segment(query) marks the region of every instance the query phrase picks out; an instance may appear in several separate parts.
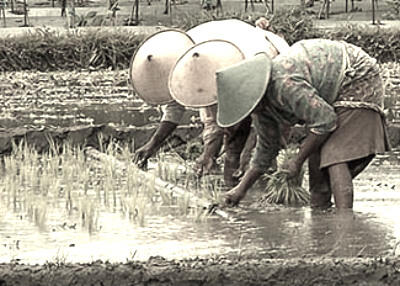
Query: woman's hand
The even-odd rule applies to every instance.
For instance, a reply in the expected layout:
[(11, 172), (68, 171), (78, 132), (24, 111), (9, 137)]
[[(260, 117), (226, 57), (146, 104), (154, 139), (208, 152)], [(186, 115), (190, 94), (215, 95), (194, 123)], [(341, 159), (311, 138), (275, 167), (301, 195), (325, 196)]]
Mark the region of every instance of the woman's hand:
[(268, 29), (270, 26), (270, 22), (264, 17), (259, 17), (261, 18), (257, 19), (255, 23), (256, 27), (258, 27), (264, 30), (268, 30)]
[(291, 160), (282, 165), (282, 169), (287, 170), (288, 172), (288, 178), (295, 178), (300, 172), (303, 165), (305, 161), (311, 154), (315, 152), (319, 152), (321, 147), (330, 135), (330, 133), (319, 135), (310, 132), (307, 136), (302, 145), (297, 155)]
[(201, 156), (196, 162), (195, 166), (194, 167), (194, 171), (198, 177), (200, 177), (204, 175), (207, 175), (212, 174), (217, 167), (217, 165), (215, 159), (208, 156)]
[(140, 168), (142, 169), (146, 168), (147, 164), (147, 160), (152, 156), (154, 152), (154, 148), (152, 148), (151, 144), (146, 144), (140, 148), (136, 151), (134, 155), (133, 162), (135, 164)]
[(246, 193), (246, 191), (238, 185), (239, 186), (237, 186), (233, 188), (224, 195), (224, 202), (226, 206), (231, 207), (237, 206), (241, 200), (245, 197)]
[(297, 157), (288, 161), (283, 164), (282, 169), (288, 173), (288, 179), (291, 179), (297, 177), (301, 171), (303, 163), (299, 162), (298, 158)]
[(230, 207), (237, 206), (241, 200), (245, 197), (247, 191), (262, 174), (258, 169), (251, 167), (250, 167), (244, 175), (242, 179), (238, 185), (233, 188), (224, 195), (224, 201), (225, 205)]

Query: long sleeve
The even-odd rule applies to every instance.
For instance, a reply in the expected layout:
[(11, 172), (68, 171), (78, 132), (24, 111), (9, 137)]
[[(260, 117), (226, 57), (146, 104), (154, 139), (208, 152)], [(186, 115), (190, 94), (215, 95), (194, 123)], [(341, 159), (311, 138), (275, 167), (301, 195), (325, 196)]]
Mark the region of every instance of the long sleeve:
[(262, 172), (266, 172), (272, 165), (273, 161), (276, 157), (280, 149), (280, 131), (277, 122), (270, 118), (266, 112), (260, 112), (252, 115), (253, 122), (257, 135), (257, 141), (254, 154), (251, 161), (251, 166)]
[(279, 97), (280, 106), (284, 106), (284, 109), (292, 114), (300, 121), (305, 123), (310, 130), (312, 132), (318, 135), (329, 133), (336, 129), (336, 122), (337, 116), (333, 106), (325, 101), (318, 93), (318, 91), (306, 81), (300, 78), (296, 78), (289, 75), (286, 78), (279, 80), (279, 85), (280, 89), (276, 90)]
[(166, 121), (179, 125), (185, 111), (185, 107), (181, 105), (175, 101), (171, 101), (173, 102), (167, 103), (168, 104), (162, 106), (163, 116), (162, 114), (161, 122)]

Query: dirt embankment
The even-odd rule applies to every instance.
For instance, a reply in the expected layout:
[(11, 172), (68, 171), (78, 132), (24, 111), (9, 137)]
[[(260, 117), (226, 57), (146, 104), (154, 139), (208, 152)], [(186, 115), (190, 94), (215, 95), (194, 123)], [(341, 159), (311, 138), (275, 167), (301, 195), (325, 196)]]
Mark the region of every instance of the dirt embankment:
[(151, 258), (146, 262), (131, 262), (115, 264), (102, 262), (95, 262), (88, 264), (77, 264), (32, 266), (16, 264), (0, 265), (0, 285), (6, 286), (23, 285), (49, 286), (92, 285), (106, 286), (143, 285), (175, 285), (197, 286), (202, 285), (235, 285), (239, 286), (264, 285), (302, 285), (319, 285), (323, 286), (338, 285), (362, 285), (369, 286), (400, 285), (400, 260), (385, 258), (370, 259), (366, 258), (341, 259), (327, 258), (281, 260), (282, 259), (250, 259), (242, 260), (222, 258), (168, 261), (158, 257)]
[[(128, 70), (122, 71), (76, 71), (45, 73), (41, 72), (21, 72), (5, 73), (0, 76), (0, 92), (3, 96), (0, 102), (0, 154), (6, 154), (10, 152), (14, 142), (18, 144), (22, 139), (42, 151), (48, 149), (51, 142), (58, 143), (68, 140), (74, 144), (98, 147), (100, 136), (106, 145), (111, 139), (135, 144), (136, 149), (148, 141), (157, 126), (161, 114), (160, 107), (147, 105), (135, 95), (128, 81)], [(172, 146), (182, 144), (195, 137), (200, 133), (197, 113), (190, 109), (183, 118), (182, 123), (171, 138), (170, 142)]]

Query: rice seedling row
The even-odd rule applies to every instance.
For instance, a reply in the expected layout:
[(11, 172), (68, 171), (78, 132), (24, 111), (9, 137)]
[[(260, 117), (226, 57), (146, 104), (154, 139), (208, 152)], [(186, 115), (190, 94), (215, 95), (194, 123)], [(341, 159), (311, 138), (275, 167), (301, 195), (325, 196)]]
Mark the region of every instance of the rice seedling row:
[[(209, 214), (202, 204), (199, 208), (192, 205), (194, 196), (189, 193), (177, 196), (173, 193), (156, 188), (156, 182), (159, 182), (155, 175), (150, 173), (143, 177), (143, 172), (131, 164), (126, 164), (121, 168), (110, 161), (93, 160), (90, 156), (86, 156), (84, 150), (77, 146), (73, 146), (66, 143), (61, 146), (54, 146), (47, 152), (40, 154), (23, 142), (18, 145), (14, 146), (12, 154), (8, 156), (3, 156), (1, 173), (2, 183), (0, 187), (0, 207), (7, 209), (23, 219), (27, 219), (37, 226), (40, 231), (50, 231), (64, 225), (73, 225), (77, 228), (93, 233), (101, 230), (100, 220), (103, 212), (119, 213), (123, 217), (131, 221), (134, 225), (145, 226), (147, 216), (156, 216), (165, 213), (169, 215), (173, 214), (183, 219), (200, 222), (205, 220)], [(103, 151), (111, 157), (122, 156), (127, 163), (132, 156), (127, 147), (117, 149), (111, 144)], [(173, 180), (178, 180), (178, 173), (176, 169), (164, 175)], [(166, 186), (172, 184), (163, 182)]]

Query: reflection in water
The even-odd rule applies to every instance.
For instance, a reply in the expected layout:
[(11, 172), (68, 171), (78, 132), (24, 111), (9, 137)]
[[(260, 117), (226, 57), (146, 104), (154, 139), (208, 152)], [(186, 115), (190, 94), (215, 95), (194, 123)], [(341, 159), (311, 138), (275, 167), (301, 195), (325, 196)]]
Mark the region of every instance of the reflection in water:
[(337, 213), (333, 210), (327, 212), (314, 210), (307, 207), (302, 209), (286, 208), (272, 212), (248, 214), (248, 220), (258, 228), (242, 230), (248, 239), (248, 243), (245, 247), (249, 253), (254, 248), (268, 257), (277, 258), (326, 256), (337, 257), (350, 257), (383, 255), (390, 254), (396, 237), (392, 230), (390, 225), (383, 224), (378, 214), (353, 212)]
[[(356, 181), (356, 198), (354, 212), (318, 211), (305, 207), (299, 208), (270, 206), (261, 210), (248, 207), (256, 193), (252, 193), (239, 209), (229, 211), (238, 219), (229, 222), (215, 216), (198, 224), (189, 219), (175, 215), (176, 209), (167, 207), (148, 215), (143, 227), (122, 213), (119, 202), (116, 208), (110, 196), (108, 203), (102, 195), (98, 201), (97, 229), (90, 234), (79, 222), (81, 213), (76, 210), (77, 205), (66, 208), (64, 200), (52, 198), (46, 209), (45, 227), (36, 224), (26, 212), (28, 202), (15, 201), (4, 193), (0, 195), (0, 262), (7, 262), (16, 258), (26, 263), (41, 263), (58, 261), (77, 262), (92, 261), (98, 259), (113, 261), (124, 261), (131, 258), (143, 260), (155, 255), (160, 255), (170, 259), (230, 253), (237, 256), (258, 255), (269, 258), (306, 257), (329, 256), (334, 257), (381, 256), (394, 253), (396, 244), (400, 239), (399, 203), (398, 188), (400, 180), (398, 176), (399, 167), (388, 165), (379, 169), (385, 171), (385, 176), (380, 176), (373, 167)], [(375, 190), (390, 177), (389, 189), (379, 192)], [(74, 200), (79, 201), (79, 195)]]
[(310, 232), (311, 238), (314, 243), (313, 247), (316, 254), (340, 257), (348, 256), (352, 257), (365, 256), (372, 256), (378, 254), (383, 255), (388, 249), (387, 239), (388, 229), (383, 225), (374, 221), (374, 216), (370, 214), (347, 211), (340, 211), (342, 212), (333, 211), (322, 213), (319, 211), (310, 211)]

